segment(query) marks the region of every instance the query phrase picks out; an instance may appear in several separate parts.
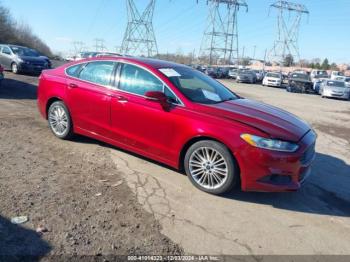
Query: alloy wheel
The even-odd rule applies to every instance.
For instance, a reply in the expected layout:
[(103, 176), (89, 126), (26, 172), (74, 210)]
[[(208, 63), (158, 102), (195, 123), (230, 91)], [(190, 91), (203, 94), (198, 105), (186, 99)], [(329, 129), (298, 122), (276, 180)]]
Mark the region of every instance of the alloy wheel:
[(206, 189), (217, 189), (224, 185), (228, 177), (228, 166), (226, 161), (224, 157), (216, 150), (212, 148), (206, 147), (200, 147), (191, 154), (189, 161), (189, 170), (192, 177), (197, 184)]
[(68, 124), (68, 117), (64, 109), (64, 108), (59, 105), (56, 105), (50, 109), (49, 116), (49, 123), (54, 133), (59, 136), (63, 136), (67, 131), (69, 127)]

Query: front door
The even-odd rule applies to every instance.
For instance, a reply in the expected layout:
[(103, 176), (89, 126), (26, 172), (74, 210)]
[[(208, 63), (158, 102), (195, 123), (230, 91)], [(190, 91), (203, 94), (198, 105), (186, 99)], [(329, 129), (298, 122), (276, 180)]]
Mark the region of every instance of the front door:
[(121, 69), (119, 84), (119, 89), (113, 92), (111, 103), (111, 120), (112, 134), (114, 139), (140, 152), (157, 157), (165, 161), (173, 159), (176, 151), (169, 146), (170, 142), (174, 135), (175, 131), (177, 106), (166, 112), (158, 102), (147, 100), (144, 95), (148, 91), (164, 91), (165, 86), (156, 76), (144, 69), (134, 65), (128, 64), (124, 64)]

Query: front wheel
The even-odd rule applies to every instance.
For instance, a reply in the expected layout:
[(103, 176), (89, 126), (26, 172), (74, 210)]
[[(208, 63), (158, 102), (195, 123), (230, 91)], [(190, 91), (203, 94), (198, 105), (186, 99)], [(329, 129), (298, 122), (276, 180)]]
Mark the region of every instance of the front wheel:
[(16, 63), (12, 63), (11, 68), (12, 73), (17, 74), (19, 73), (19, 69), (17, 64)]
[(52, 104), (49, 108), (48, 113), (48, 119), (49, 127), (56, 137), (66, 140), (72, 137), (73, 135), (73, 127), (69, 111), (65, 105), (62, 101), (57, 101)]
[(239, 171), (236, 162), (226, 147), (222, 144), (215, 141), (205, 140), (196, 143), (189, 148), (184, 159), (184, 165), (187, 176), (195, 187), (205, 192), (218, 195), (228, 192), (235, 186), (236, 186), (239, 180)]

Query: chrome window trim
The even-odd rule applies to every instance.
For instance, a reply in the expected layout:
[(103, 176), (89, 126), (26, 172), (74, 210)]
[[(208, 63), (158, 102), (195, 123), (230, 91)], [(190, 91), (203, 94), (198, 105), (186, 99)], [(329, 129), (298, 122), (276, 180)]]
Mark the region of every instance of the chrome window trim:
[(98, 60), (94, 61), (88, 61), (77, 63), (68, 67), (65, 68), (64, 72), (67, 77), (87, 83), (95, 85), (101, 87), (111, 90), (116, 90), (118, 89), (110, 85), (104, 85), (89, 81), (81, 79), (77, 77), (72, 76), (67, 73), (67, 70), (72, 67), (80, 65), (85, 64), (80, 70), (79, 74), (85, 68), (87, 64), (94, 62), (106, 61), (107, 62), (112, 62), (116, 64), (115, 66), (117, 66), (118, 61), (108, 60)]
[[(165, 82), (147, 68), (143, 66), (127, 61), (119, 60), (92, 60), (90, 61), (83, 61), (70, 66), (65, 68), (64, 72), (67, 77), (75, 79), (84, 82), (96, 85), (105, 88), (116, 91), (118, 91), (137, 96), (144, 98), (148, 98), (146, 96), (137, 94), (123, 90), (119, 89), (117, 86), (103, 85), (81, 79), (77, 77), (71, 76), (67, 73), (67, 69), (71, 68), (71, 67), (83, 64), (86, 64), (96, 62), (114, 62), (117, 67), (118, 62), (120, 64), (129, 64), (140, 68), (148, 72), (159, 80), (163, 85), (163, 93), (165, 87), (169, 89), (171, 93), (175, 96), (179, 103), (170, 103), (176, 106), (186, 107), (182, 101), (173, 91)], [(118, 86), (119, 84), (120, 78), (121, 77), (116, 75), (116, 80), (118, 77)]]
[[(153, 76), (159, 80), (163, 85), (163, 93), (165, 88), (169, 88), (168, 89), (176, 98), (179, 102), (180, 103), (171, 103), (171, 104), (179, 106), (185, 107), (184, 103), (182, 101), (173, 91), (163, 80), (152, 72), (147, 68), (131, 62), (127, 61), (121, 61), (120, 64), (127, 64), (132, 65), (136, 67), (138, 67), (148, 72)], [(147, 98), (146, 96), (137, 94), (123, 90), (118, 87), (117, 89), (120, 91), (130, 94), (138, 96), (145, 98)], [(120, 77), (121, 76), (116, 76), (118, 77), (118, 83), (119, 85)], [(121, 72), (124, 69), (121, 69), (120, 74)]]

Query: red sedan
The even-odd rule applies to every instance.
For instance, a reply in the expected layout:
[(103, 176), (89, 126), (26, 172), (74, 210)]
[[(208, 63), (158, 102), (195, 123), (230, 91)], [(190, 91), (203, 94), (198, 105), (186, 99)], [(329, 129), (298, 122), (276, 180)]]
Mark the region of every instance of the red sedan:
[(47, 119), (53, 134), (62, 139), (69, 139), (74, 134), (79, 134), (103, 141), (186, 172), (190, 180), (197, 188), (212, 194), (221, 194), (230, 190), (236, 185), (240, 185), (243, 191), (293, 191), (298, 189), (310, 172), (310, 166), (314, 158), (316, 135), (309, 125), (287, 112), (265, 104), (240, 97), (218, 82), (200, 72), (183, 65), (158, 60), (124, 57), (104, 57), (75, 62), (63, 66), (53, 70), (46, 70), (41, 74), (38, 92), (38, 104), (41, 114)]

